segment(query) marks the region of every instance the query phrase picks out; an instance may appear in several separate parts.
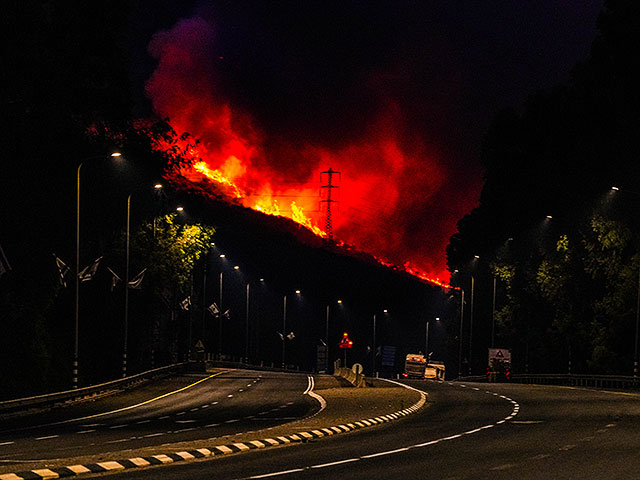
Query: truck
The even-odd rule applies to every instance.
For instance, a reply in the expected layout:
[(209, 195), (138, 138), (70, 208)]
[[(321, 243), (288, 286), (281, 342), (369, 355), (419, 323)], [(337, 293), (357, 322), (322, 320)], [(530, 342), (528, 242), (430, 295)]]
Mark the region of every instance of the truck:
[(445, 367), (444, 363), (436, 361), (429, 361), (425, 368), (424, 378), (434, 380), (443, 381), (445, 377)]
[(405, 361), (405, 370), (403, 374), (404, 378), (444, 380), (445, 371), (445, 367), (442, 362), (432, 361), (421, 354), (407, 354)]
[(407, 354), (405, 361), (405, 369), (403, 375), (404, 378), (412, 378), (425, 379), (425, 370), (427, 363), (426, 358), (421, 354)]

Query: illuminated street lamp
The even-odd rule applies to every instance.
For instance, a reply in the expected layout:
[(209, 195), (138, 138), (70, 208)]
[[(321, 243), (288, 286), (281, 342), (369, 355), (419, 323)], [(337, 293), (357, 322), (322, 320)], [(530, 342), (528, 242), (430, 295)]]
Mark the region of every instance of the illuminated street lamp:
[[(76, 203), (76, 258), (75, 281), (75, 301), (74, 352), (73, 367), (72, 386), (74, 389), (78, 387), (78, 367), (79, 311), (79, 284), (80, 262), (80, 178), (81, 169), (85, 161), (93, 159), (104, 158), (106, 155), (98, 155), (85, 158), (80, 162), (77, 168)], [(121, 152), (113, 152), (109, 156), (113, 158), (121, 157)]]

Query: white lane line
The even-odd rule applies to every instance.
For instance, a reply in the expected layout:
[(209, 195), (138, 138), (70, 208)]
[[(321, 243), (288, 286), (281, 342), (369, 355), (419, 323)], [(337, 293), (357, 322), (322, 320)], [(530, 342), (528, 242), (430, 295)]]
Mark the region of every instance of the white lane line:
[[(248, 477), (248, 479), (259, 479), (280, 476), (321, 468), (367, 460), (372, 458), (404, 452), (416, 448), (422, 448), (442, 442), (449, 441), (487, 429), (494, 427), (517, 415), (519, 410), (519, 404), (510, 398), (504, 397), (508, 401), (512, 404), (512, 411), (510, 415), (498, 421), (471, 430), (426, 442), (386, 451), (377, 452), (363, 456), (345, 459), (329, 463), (313, 465), (295, 469), (264, 474), (256, 476)], [(426, 400), (426, 395), (423, 391), (395, 381), (385, 379), (385, 381), (403, 386), (405, 388), (419, 392), (421, 395), (421, 406)], [(494, 468), (493, 470), (499, 470), (512, 468), (516, 465), (510, 464), (506, 464)], [(310, 393), (310, 389), (312, 384), (312, 378), (309, 381), (309, 387), (306, 393)], [(485, 392), (493, 396), (493, 392)], [(467, 386), (459, 385), (464, 388)]]
[(190, 420), (176, 420), (175, 422), (180, 424), (195, 423), (196, 423), (196, 420), (192, 419), (188, 419)]
[(163, 432), (158, 432), (160, 433), (148, 434), (143, 436), (142, 438), (149, 438), (159, 436), (165, 435), (165, 433)]
[(118, 425), (110, 426), (109, 429), (118, 429), (123, 428), (128, 426), (128, 424), (122, 424)]
[(165, 415), (165, 416), (158, 417), (159, 420), (163, 420), (171, 418), (170, 417), (169, 415)]
[(212, 423), (214, 424), (209, 424), (204, 426), (204, 428), (212, 428), (216, 427), (220, 425), (219, 423)]
[(1, 443), (0, 442), (0, 446), (11, 445), (11, 444), (15, 444), (15, 442), (13, 441), (9, 441)]
[(146, 424), (151, 422), (151, 420), (149, 419), (145, 419), (147, 420), (143, 420), (135, 422), (136, 425)]
[(86, 430), (75, 432), (78, 434), (82, 434), (93, 433), (97, 431), (94, 429), (88, 429), (90, 430)]
[(359, 461), (359, 459), (357, 458), (351, 458), (353, 459), (349, 459), (322, 464), (315, 465), (310, 467), (316, 469), (329, 467), (343, 464), (348, 463)]
[(293, 473), (301, 472), (305, 470), (301, 468), (297, 469), (294, 469), (278, 472), (261, 475), (252, 476), (247, 478), (252, 480), (255, 479), (267, 478), (276, 476), (287, 475)]
[(52, 435), (48, 436), (40, 437), (35, 438), (35, 440), (45, 440), (57, 438), (60, 436), (58, 435)]

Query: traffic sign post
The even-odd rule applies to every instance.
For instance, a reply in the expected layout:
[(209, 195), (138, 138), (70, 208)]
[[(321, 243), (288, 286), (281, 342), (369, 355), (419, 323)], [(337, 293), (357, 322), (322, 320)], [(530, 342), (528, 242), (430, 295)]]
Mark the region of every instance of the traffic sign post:
[(353, 344), (353, 340), (352, 342), (348, 337), (348, 333), (344, 332), (342, 338), (339, 343), (339, 348), (343, 349), (344, 353), (344, 366), (347, 367), (347, 363), (346, 359), (347, 353), (347, 349), (348, 349), (352, 348)]

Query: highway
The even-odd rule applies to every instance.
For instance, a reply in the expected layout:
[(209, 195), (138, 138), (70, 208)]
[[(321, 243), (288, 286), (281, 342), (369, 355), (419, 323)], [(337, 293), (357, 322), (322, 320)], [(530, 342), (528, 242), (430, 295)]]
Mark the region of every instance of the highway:
[(318, 405), (301, 394), (308, 388), (308, 375), (235, 370), (212, 374), (188, 374), (153, 382), (123, 393), (23, 417), (1, 420), (0, 425), (0, 463), (5, 466), (11, 464), (16, 466), (33, 461), (64, 463), (65, 458), (138, 448), (234, 434), (278, 425), (309, 414)]
[(256, 479), (260, 478), (297, 479), (431, 479), (606, 479), (640, 479), (640, 396), (571, 388), (497, 384), (442, 384), (410, 382), (412, 386), (429, 392), (429, 405), (419, 412), (399, 421), (346, 434), (296, 445), (227, 456), (217, 459), (178, 464), (116, 474), (115, 478), (158, 479)]
[[(428, 404), (413, 414), (390, 423), (302, 443), (204, 459), (107, 474), (110, 478), (161, 479), (295, 479), (473, 479), (640, 479), (640, 395), (587, 389), (509, 384), (408, 382), (403, 383), (428, 393)], [(102, 461), (123, 458), (123, 452), (142, 447), (158, 448), (156, 453), (175, 451), (170, 444), (243, 432), (255, 432), (255, 440), (269, 437), (263, 429), (311, 415), (319, 406), (303, 394), (310, 382), (306, 374), (245, 371), (237, 370), (214, 375), (184, 375), (149, 384), (125, 393), (34, 416), (3, 422), (0, 434), (0, 460), (18, 467), (29, 459), (63, 459), (80, 453), (93, 454)], [(80, 478), (93, 478), (92, 473)]]

